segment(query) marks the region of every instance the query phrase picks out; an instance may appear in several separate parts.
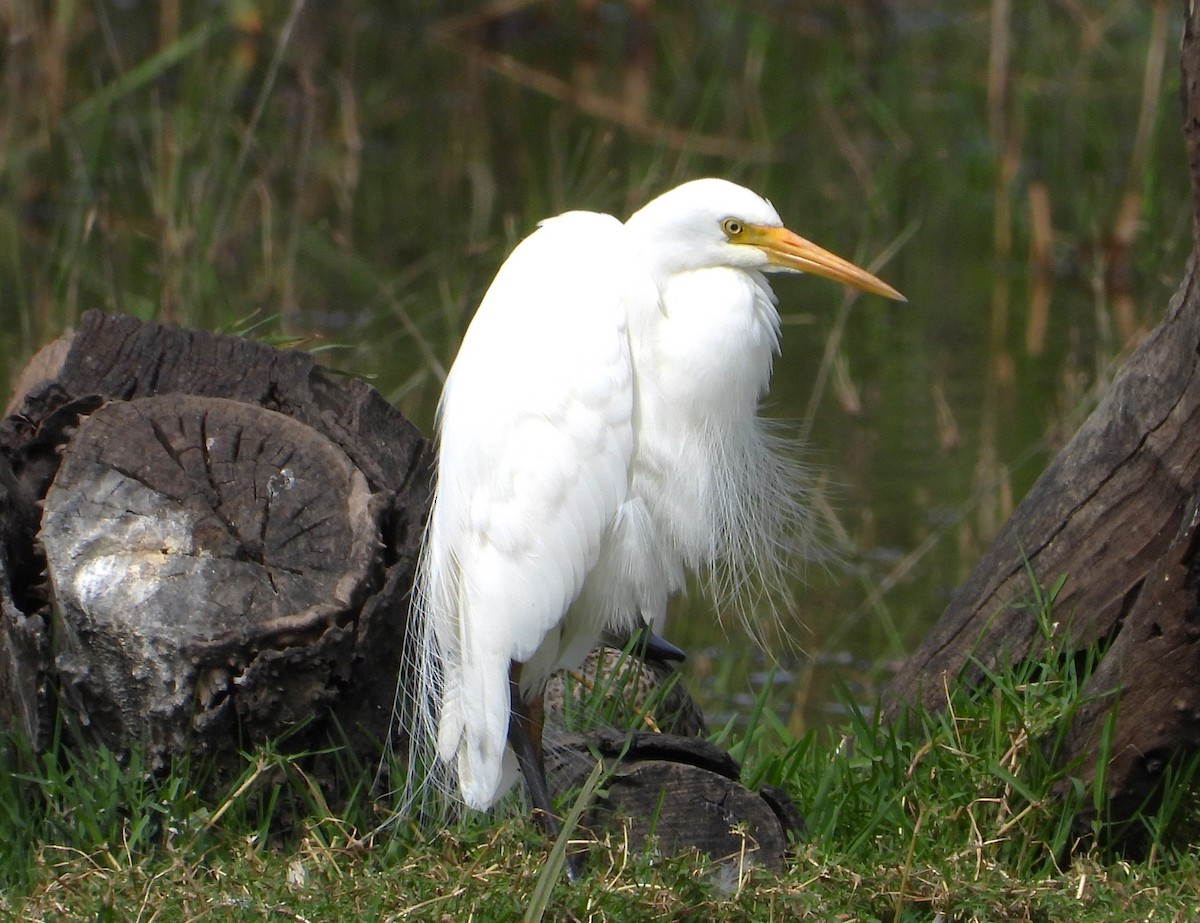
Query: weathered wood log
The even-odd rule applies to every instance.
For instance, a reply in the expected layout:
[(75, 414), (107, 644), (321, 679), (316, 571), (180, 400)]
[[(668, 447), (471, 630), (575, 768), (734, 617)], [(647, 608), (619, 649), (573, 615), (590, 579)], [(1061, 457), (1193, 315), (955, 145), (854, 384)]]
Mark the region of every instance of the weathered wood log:
[(186, 748), (233, 764), (240, 749), (293, 730), (297, 748), (343, 740), (375, 756), (388, 734), (406, 624), (407, 601), (428, 495), (430, 452), (418, 431), (364, 382), (331, 377), (305, 353), (283, 351), (236, 337), (181, 330), (90, 312), (77, 330), (43, 350), (27, 368), (0, 429), (0, 507), (4, 524), (3, 563), (8, 579), (0, 582), (0, 723), (23, 732), (37, 749), (46, 746), (55, 706), (74, 737), (121, 751), (140, 743), (153, 767)]
[[(1114, 823), (1106, 838), (1110, 844), (1137, 848), (1142, 828), (1121, 823), (1153, 800), (1165, 770), (1171, 763), (1200, 749), (1200, 616), (1197, 593), (1200, 583), (1200, 496), (1191, 498), (1184, 522), (1160, 561), (1151, 568), (1134, 608), (1089, 682), (1090, 698), (1082, 704), (1070, 726), (1064, 749), (1066, 760), (1082, 758), (1082, 777), (1094, 780), (1109, 711), (1116, 704), (1117, 721), (1109, 747), (1111, 755), (1105, 768), (1108, 800), (1106, 817)], [(1076, 820), (1079, 833), (1087, 834), (1097, 811), (1089, 804)]]
[(604, 793), (585, 814), (583, 824), (596, 831), (622, 829), (635, 846), (653, 839), (662, 853), (672, 855), (693, 847), (720, 863), (742, 869), (754, 865), (780, 872), (792, 839), (803, 834), (803, 823), (786, 793), (768, 786), (756, 794), (740, 784), (740, 768), (727, 753), (697, 737), (649, 733), (629, 735), (604, 728), (582, 735), (565, 735), (547, 746), (547, 774), (553, 793), (559, 794), (581, 786), (600, 758), (609, 774), (603, 784)]
[[(1195, 551), (1196, 506), (1200, 491), (1200, 279), (1195, 248), (1183, 281), (1160, 324), (1122, 367), (1099, 406), (1038, 480), (948, 606), (935, 627), (892, 682), (887, 697), (893, 715), (912, 702), (940, 709), (949, 685), (982, 683), (984, 672), (973, 661), (992, 669), (1027, 655), (1039, 629), (1030, 607), (1029, 570), (1043, 586), (1066, 578), (1055, 602), (1055, 615), (1073, 647), (1105, 650), (1103, 662), (1087, 690), (1095, 699), (1075, 715), (1063, 760), (1083, 760), (1081, 775), (1089, 783), (1097, 778), (1096, 758), (1104, 720), (1114, 704), (1118, 716), (1105, 778), (1111, 813), (1118, 820), (1153, 798), (1168, 762), (1195, 752), (1200, 745), (1200, 565)], [(1184, 127), (1193, 178), (1193, 238), (1200, 242), (1200, 7), (1188, 11), (1182, 52)]]
[[(553, 794), (560, 798), (582, 785), (599, 760), (607, 772), (600, 797), (589, 808), (582, 822), (595, 833), (619, 833), (618, 840), (638, 845), (647, 842), (668, 856), (693, 848), (739, 873), (750, 865), (780, 871), (791, 841), (803, 832), (804, 823), (785, 791), (767, 786), (754, 793), (740, 784), (740, 768), (727, 753), (702, 739), (707, 732), (703, 716), (686, 691), (672, 665), (602, 646), (593, 651), (578, 671), (561, 671), (551, 678), (546, 695), (548, 780)], [(591, 728), (584, 734), (563, 731), (563, 718), (568, 711), (587, 717), (581, 701), (593, 702), (603, 700), (602, 712), (622, 728), (633, 724), (651, 729), (631, 734), (610, 726)]]

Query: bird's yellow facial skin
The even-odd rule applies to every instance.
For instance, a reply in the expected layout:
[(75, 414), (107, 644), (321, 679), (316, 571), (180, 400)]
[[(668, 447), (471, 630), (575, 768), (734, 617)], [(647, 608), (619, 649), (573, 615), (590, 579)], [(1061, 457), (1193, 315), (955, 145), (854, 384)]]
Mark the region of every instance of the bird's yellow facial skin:
[(865, 270), (801, 237), (786, 228), (751, 225), (730, 217), (722, 222), (722, 228), (732, 243), (754, 246), (763, 252), (771, 264), (784, 268), (801, 271), (824, 277), (852, 287), (898, 301), (907, 301), (905, 297), (894, 288)]

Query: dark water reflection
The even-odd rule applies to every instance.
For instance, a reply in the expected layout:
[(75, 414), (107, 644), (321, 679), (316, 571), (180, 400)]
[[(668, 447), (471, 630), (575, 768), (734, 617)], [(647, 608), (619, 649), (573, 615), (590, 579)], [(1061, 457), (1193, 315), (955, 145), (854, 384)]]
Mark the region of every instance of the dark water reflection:
[[(574, 207), (626, 214), (656, 192), (694, 175), (719, 174), (764, 192), (797, 231), (864, 265), (898, 246), (880, 273), (911, 299), (904, 307), (866, 298), (846, 308), (838, 288), (813, 278), (778, 280), (786, 331), (769, 410), (805, 431), (837, 557), (810, 565), (797, 591), (797, 613), (763, 656), (734, 622), (721, 627), (697, 597), (678, 605), (671, 637), (694, 654), (689, 668), (712, 715), (744, 711), (774, 669), (773, 706), (793, 729), (838, 718), (831, 684), (842, 682), (863, 702), (928, 628), (1001, 522), (1089, 407), (1123, 351), (1160, 316), (1188, 251), (1188, 186), (1177, 124), (1176, 21), (1156, 39), (1156, 3), (1114, 2), (1094, 11), (1034, 3), (997, 22), (984, 2), (427, 3), (242, 4), (236, 30), (115, 100), (102, 120), (87, 112), (44, 146), (35, 141), (39, 118), (10, 108), (6, 181), (11, 192), (0, 281), (10, 367), (89, 305), (215, 327), (258, 310), (283, 312), (280, 327), (344, 344), (329, 361), (366, 375), (428, 431), (440, 378), (469, 315), (503, 256), (541, 217)], [(163, 23), (135, 1), (84, 18), (62, 82), (66, 112), (164, 47)], [(37, 82), (37, 75), (11, 73), (8, 102)], [(1165, 78), (1156, 79), (1153, 50), (1167, 48)], [(185, 8), (175, 38), (195, 26)], [(841, 332), (823, 373), (826, 345)]]

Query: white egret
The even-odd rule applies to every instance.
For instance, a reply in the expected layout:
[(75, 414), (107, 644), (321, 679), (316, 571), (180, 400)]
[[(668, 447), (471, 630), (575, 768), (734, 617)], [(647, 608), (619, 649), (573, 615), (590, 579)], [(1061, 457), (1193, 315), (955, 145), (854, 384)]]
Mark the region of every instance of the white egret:
[(779, 349), (780, 320), (765, 272), (809, 272), (886, 297), (904, 299), (880, 279), (787, 230), (769, 201), (724, 179), (687, 182), (650, 202), (625, 222), (597, 213), (569, 212), (542, 222), (501, 267), (467, 331), (445, 384), (438, 411), (438, 463), (435, 492), (414, 593), (414, 616), (424, 628), (419, 656), (429, 733), (465, 804), (483, 809), (493, 805), (522, 769), (535, 806), (549, 813), (541, 755), (541, 696), (553, 670), (580, 662), (605, 631), (628, 632), (640, 618), (660, 625), (669, 595), (683, 587), (686, 571), (707, 571), (714, 594), (736, 593), (749, 574), (778, 571), (799, 506), (792, 471), (757, 412)]

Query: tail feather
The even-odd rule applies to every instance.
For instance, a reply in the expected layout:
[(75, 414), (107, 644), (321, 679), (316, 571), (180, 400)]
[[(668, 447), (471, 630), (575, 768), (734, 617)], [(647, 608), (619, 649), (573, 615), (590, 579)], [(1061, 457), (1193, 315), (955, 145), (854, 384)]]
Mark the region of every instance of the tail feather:
[(410, 740), (408, 755), (409, 771), (405, 804), (410, 807), (419, 801), (426, 812), (431, 798), (449, 804), (459, 800), (476, 809), (488, 809), (517, 777), (506, 766), (507, 731), (510, 708), (508, 645), (494, 630), (481, 638), (470, 615), (479, 608), (461, 578), (457, 560), (442, 560), (432, 544), (427, 542), (419, 562), (410, 613), (412, 645), (409, 668), (412, 677), (410, 702), (400, 715)]
[(438, 751), (440, 760), (455, 765), (460, 793), (464, 801), (473, 808), (485, 809), (493, 805), (503, 791), (503, 769), (510, 709), (510, 696), (507, 660), (473, 638), (467, 638), (459, 659), (447, 663), (446, 673), (453, 678), (455, 695), (443, 701), (438, 732)]

